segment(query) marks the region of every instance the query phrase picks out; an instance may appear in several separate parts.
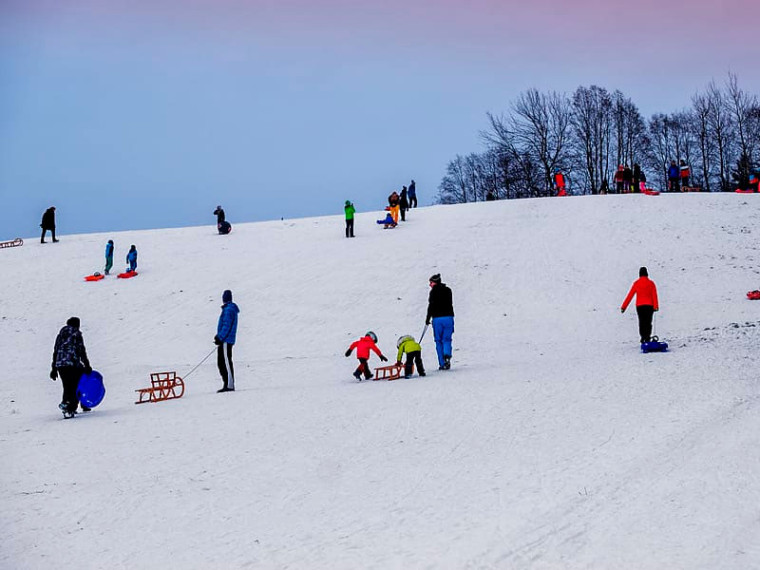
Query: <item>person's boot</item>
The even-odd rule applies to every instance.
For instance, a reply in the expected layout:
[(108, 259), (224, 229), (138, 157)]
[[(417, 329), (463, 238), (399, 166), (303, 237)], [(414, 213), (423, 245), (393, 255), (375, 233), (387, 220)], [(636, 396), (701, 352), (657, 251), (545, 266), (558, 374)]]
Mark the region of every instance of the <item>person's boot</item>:
[(451, 356), (447, 355), (444, 355), (444, 368), (445, 370), (449, 370), (451, 366), (450, 359), (451, 361)]

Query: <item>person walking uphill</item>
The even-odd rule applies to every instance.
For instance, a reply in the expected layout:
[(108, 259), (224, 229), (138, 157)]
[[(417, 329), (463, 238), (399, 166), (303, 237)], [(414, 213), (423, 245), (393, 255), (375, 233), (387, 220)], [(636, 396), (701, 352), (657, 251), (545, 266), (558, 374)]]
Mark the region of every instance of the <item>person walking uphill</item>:
[(646, 267), (641, 267), (639, 271), (639, 278), (633, 284), (621, 307), (621, 314), (625, 312), (634, 295), (636, 295), (636, 307), (639, 323), (640, 342), (643, 343), (651, 341), (652, 323), (653, 313), (659, 310), (659, 307), (656, 284), (648, 278), (648, 272)]
[[(82, 374), (92, 372), (80, 330), (80, 318), (72, 317), (67, 320), (66, 324), (59, 332), (55, 340), (50, 377), (54, 382), (59, 376), (63, 386), (62, 400), (59, 407), (63, 412), (74, 415), (79, 404), (77, 394), (78, 383)], [(86, 406), (82, 406), (82, 411), (90, 411)]]
[(232, 356), (232, 348), (236, 341), (236, 333), (238, 321), (239, 308), (236, 304), (232, 302), (232, 292), (229, 290), (225, 290), (222, 296), (223, 304), (221, 308), (221, 313), (218, 321), (217, 332), (213, 342), (217, 345), (217, 361), (218, 367), (223, 383), (223, 387), (217, 391), (219, 393), (233, 391), (235, 390), (234, 368)]
[(355, 208), (350, 200), (346, 200), (344, 205), (346, 227), (345, 231), (346, 235), (346, 238), (354, 238), (354, 222)]
[(105, 275), (109, 275), (109, 273), (113, 265), (114, 244), (113, 240), (108, 240), (105, 249), (105, 256), (106, 262), (104, 271)]
[(364, 378), (368, 380), (373, 377), (368, 364), (368, 360), (370, 356), (370, 350), (374, 351), (379, 357), (381, 361), (386, 362), (388, 359), (382, 354), (377, 346), (377, 337), (374, 332), (370, 331), (361, 338), (350, 345), (345, 354), (349, 358), (353, 350), (356, 349), (357, 359), (359, 360), (359, 364), (353, 375), (357, 380), (361, 381), (362, 373), (364, 374)]
[(51, 233), (53, 242), (58, 242), (55, 235), (56, 224), (55, 221), (55, 207), (49, 207), (43, 214), (41, 221), (40, 227), (42, 228), (41, 239), (41, 243), (46, 243), (45, 240), (46, 232), (49, 230)]
[(439, 370), (449, 370), (451, 365), (452, 345), (452, 336), (454, 332), (454, 315), (452, 297), (452, 292), (446, 285), (442, 283), (440, 274), (436, 274), (430, 277), (429, 282), (431, 289), (429, 295), (428, 309), (425, 324), (428, 325), (432, 323), (439, 365)]

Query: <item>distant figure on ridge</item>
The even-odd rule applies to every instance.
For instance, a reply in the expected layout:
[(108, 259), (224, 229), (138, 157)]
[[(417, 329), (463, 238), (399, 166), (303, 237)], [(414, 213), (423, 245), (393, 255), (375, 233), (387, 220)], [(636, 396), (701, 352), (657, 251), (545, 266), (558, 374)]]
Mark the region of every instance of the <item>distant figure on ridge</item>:
[(352, 343), (345, 353), (345, 357), (350, 357), (353, 350), (356, 349), (357, 359), (359, 360), (359, 364), (353, 375), (357, 380), (361, 381), (363, 373), (365, 379), (370, 380), (373, 376), (369, 367), (368, 360), (370, 357), (370, 350), (374, 351), (382, 361), (386, 363), (387, 359), (377, 346), (377, 337), (374, 332), (369, 331), (360, 339)]
[(225, 235), (231, 232), (231, 225), (226, 221), (225, 212), (219, 204), (213, 214), (217, 216), (217, 227), (219, 235)]
[(409, 185), (408, 189), (408, 193), (409, 207), (412, 208), (417, 208), (416, 186), (416, 182), (412, 179)]
[(399, 209), (402, 221), (405, 221), (405, 212), (409, 209), (408, 194), (407, 186), (403, 186), (399, 199)]
[(630, 167), (626, 164), (624, 167), (623, 174), (624, 192), (629, 194), (632, 190), (633, 182), (633, 173)]
[(649, 279), (648, 272), (646, 267), (641, 267), (639, 271), (639, 278), (633, 284), (621, 307), (621, 314), (625, 312), (634, 295), (636, 295), (636, 307), (639, 324), (640, 341), (642, 344), (651, 340), (653, 313), (659, 310), (659, 306), (656, 286), (654, 282)]
[(399, 206), (400, 198), (397, 192), (394, 191), (388, 196), (389, 210), (395, 224), (398, 224), (399, 218)]
[(136, 272), (137, 266), (138, 253), (135, 245), (131, 245), (130, 249), (126, 257), (126, 261), (128, 265), (126, 272)]
[(690, 187), (690, 167), (686, 164), (684, 160), (680, 160), (679, 171), (680, 180), (681, 184), (681, 191), (685, 191), (683, 190)]
[(236, 304), (232, 302), (232, 292), (229, 290), (224, 290), (222, 298), (223, 302), (217, 328), (217, 333), (214, 338), (214, 342), (217, 346), (217, 361), (218, 367), (223, 383), (222, 388), (216, 391), (219, 393), (233, 391), (235, 390), (235, 384), (234, 369), (232, 357), (232, 349), (236, 341), (236, 333), (238, 321), (239, 308)]
[(41, 243), (46, 243), (45, 240), (46, 232), (49, 230), (51, 233), (53, 242), (59, 242), (56, 238), (55, 232), (56, 228), (55, 217), (55, 212), (56, 208), (53, 206), (46, 210), (43, 214), (41, 221), (40, 227), (42, 228), (41, 239)]
[(454, 315), (451, 289), (441, 282), (441, 274), (435, 274), (429, 278), (430, 289), (427, 313), (425, 324), (430, 325), (432, 320), (433, 329), (439, 365), (439, 370), (450, 370), (452, 353), (452, 336), (454, 332)]
[(110, 271), (113, 266), (114, 244), (113, 240), (108, 240), (105, 249), (105, 258), (106, 262), (104, 271), (105, 275), (109, 275)]
[(672, 160), (669, 168), (668, 168), (669, 192), (679, 192), (680, 169), (676, 164), (675, 160)]
[(557, 196), (566, 196), (566, 180), (564, 175), (559, 168), (556, 168), (554, 176), (554, 183)]
[(346, 238), (354, 238), (354, 222), (355, 208), (350, 200), (346, 200), (344, 207), (346, 228), (345, 230)]

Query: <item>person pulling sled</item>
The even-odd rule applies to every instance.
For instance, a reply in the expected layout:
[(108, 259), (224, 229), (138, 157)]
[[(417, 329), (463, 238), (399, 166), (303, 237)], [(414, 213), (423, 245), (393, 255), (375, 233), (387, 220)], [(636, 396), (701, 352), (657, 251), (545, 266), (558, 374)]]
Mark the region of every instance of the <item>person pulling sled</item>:
[(648, 272), (646, 267), (641, 267), (639, 271), (639, 278), (633, 284), (621, 307), (621, 314), (625, 312), (634, 295), (636, 296), (636, 307), (639, 324), (640, 344), (649, 343), (651, 339), (653, 313), (659, 310), (658, 298), (656, 285), (648, 276)]

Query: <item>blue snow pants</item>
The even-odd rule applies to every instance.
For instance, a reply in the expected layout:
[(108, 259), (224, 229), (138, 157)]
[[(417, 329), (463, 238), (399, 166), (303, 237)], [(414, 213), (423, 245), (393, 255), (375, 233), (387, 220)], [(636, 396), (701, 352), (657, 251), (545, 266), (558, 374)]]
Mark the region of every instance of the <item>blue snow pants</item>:
[(440, 367), (444, 366), (445, 361), (444, 356), (452, 357), (452, 336), (454, 332), (454, 316), (445, 316), (432, 318), (432, 322), (438, 360)]

